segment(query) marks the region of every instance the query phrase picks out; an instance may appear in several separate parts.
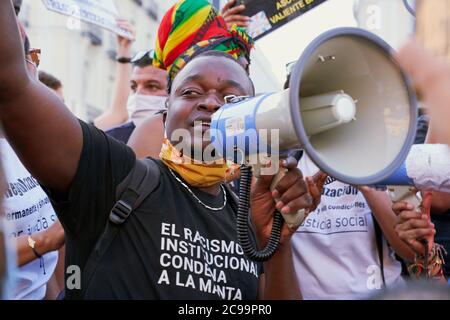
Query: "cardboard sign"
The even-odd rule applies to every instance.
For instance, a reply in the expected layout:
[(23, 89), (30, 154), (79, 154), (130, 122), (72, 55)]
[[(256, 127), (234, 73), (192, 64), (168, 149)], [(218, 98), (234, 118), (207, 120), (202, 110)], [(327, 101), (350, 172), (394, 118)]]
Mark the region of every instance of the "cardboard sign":
[(42, 0), (47, 9), (70, 17), (79, 20), (94, 24), (129, 39), (132, 39), (132, 34), (118, 26), (116, 20), (119, 15), (113, 0)]
[(246, 7), (245, 11), (241, 14), (249, 16), (251, 20), (247, 29), (247, 32), (256, 40), (264, 36), (296, 18), (308, 11), (323, 3), (328, 0), (237, 0), (237, 5), (244, 4)]

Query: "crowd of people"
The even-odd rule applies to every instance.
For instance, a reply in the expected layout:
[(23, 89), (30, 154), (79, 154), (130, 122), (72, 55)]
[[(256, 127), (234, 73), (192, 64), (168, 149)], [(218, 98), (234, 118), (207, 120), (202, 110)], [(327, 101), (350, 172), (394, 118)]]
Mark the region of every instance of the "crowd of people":
[[(160, 22), (155, 45), (132, 55), (133, 40), (119, 36), (115, 88), (111, 107), (91, 124), (76, 118), (65, 105), (62, 83), (54, 76), (39, 69), (39, 54), (33, 51), (25, 28), (18, 22), (21, 0), (0, 1), (0, 61), (4, 67), (0, 72), (0, 119), (2, 126), (0, 141), (2, 172), (0, 176), (3, 217), (0, 221), (0, 298), (17, 300), (92, 299), (361, 299), (378, 298), (382, 292), (394, 299), (396, 290), (405, 290), (412, 279), (427, 278), (426, 290), (435, 290), (450, 299), (448, 291), (450, 236), (450, 194), (423, 190), (420, 212), (407, 202), (393, 203), (388, 193), (365, 186), (347, 185), (320, 171), (305, 153), (300, 160), (292, 156), (280, 163), (287, 174), (271, 189), (273, 175), (252, 179), (251, 195), (238, 195), (239, 167), (232, 163), (206, 163), (201, 156), (209, 141), (196, 141), (196, 133), (208, 133), (212, 115), (226, 103), (226, 97), (255, 96), (255, 90), (249, 71), (254, 43), (244, 30), (250, 18), (241, 14), (246, 7), (230, 0), (218, 13), (207, 0), (181, 0), (171, 7)], [(450, 114), (450, 65), (429, 53), (413, 40), (398, 53), (396, 58), (412, 79), (429, 113), (419, 131), (427, 133), (415, 143), (450, 144), (450, 133), (445, 122)], [(238, 196), (250, 197), (251, 212), (247, 227), (252, 230), (252, 242), (260, 248), (268, 243), (276, 211), (292, 216), (303, 209), (309, 214), (300, 226), (282, 225), (280, 243), (272, 258), (265, 262), (255, 262), (246, 257), (237, 238)], [(180, 129), (188, 133), (190, 155), (177, 150)], [(117, 22), (133, 36), (139, 31), (124, 19)]]

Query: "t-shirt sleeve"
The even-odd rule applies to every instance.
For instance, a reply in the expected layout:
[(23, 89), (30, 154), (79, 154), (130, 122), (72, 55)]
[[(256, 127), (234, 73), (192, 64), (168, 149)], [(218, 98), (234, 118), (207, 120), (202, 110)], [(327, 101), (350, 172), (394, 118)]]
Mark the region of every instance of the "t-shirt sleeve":
[(83, 133), (83, 147), (75, 178), (67, 194), (63, 195), (56, 195), (48, 192), (59, 218), (65, 229), (66, 234), (74, 238), (82, 238), (91, 244), (95, 242), (99, 235), (103, 231), (111, 209), (115, 202), (116, 188), (125, 178), (132, 169), (136, 160), (134, 152), (124, 144), (110, 137), (102, 131), (93, 126), (80, 121)]

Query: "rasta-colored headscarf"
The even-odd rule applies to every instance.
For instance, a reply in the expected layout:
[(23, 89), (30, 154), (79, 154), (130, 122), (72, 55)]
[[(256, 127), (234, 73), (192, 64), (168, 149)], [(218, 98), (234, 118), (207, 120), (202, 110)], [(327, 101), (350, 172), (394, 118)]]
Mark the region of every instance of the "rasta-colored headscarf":
[(169, 80), (172, 81), (176, 74), (193, 58), (203, 52), (211, 50), (223, 51), (233, 55), (236, 59), (241, 56), (246, 57), (250, 62), (250, 52), (253, 46), (253, 40), (243, 29), (235, 26), (228, 30), (224, 19), (220, 16), (209, 2), (205, 0), (181, 0), (169, 9), (163, 18), (159, 27), (157, 37), (155, 48), (155, 58), (153, 64), (157, 67), (169, 71)]

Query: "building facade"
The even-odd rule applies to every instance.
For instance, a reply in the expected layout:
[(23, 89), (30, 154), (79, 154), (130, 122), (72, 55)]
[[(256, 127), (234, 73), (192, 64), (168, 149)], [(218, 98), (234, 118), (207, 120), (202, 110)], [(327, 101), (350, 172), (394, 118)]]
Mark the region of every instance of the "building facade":
[(419, 40), (428, 50), (450, 62), (450, 0), (429, 1), (419, 0), (417, 7), (417, 36)]
[[(111, 105), (114, 87), (117, 43), (117, 36), (113, 33), (95, 26), (54, 12), (48, 11), (40, 0), (24, 0), (20, 17), (27, 29), (32, 48), (40, 48), (42, 52), (40, 69), (52, 74), (62, 81), (66, 104), (75, 115), (84, 120), (91, 122)], [(115, 0), (120, 15), (131, 22), (137, 30), (137, 38), (133, 46), (134, 52), (153, 48), (159, 23), (165, 13), (177, 0)], [(271, 70), (269, 61), (265, 57), (263, 51), (258, 49), (258, 44), (252, 56), (251, 76), (254, 81), (258, 93), (278, 90), (283, 86), (275, 77)], [(227, 2), (222, 0), (212, 0), (213, 5), (219, 8)]]
[[(33, 0), (24, 0), (20, 16), (21, 21), (25, 24), (31, 43), (31, 48), (40, 48), (42, 52), (40, 69), (51, 73), (62, 81), (67, 106), (71, 109), (72, 112), (85, 121), (92, 121), (111, 105), (115, 75), (117, 40), (116, 35), (99, 27), (70, 18), (47, 10), (41, 1)], [(134, 52), (153, 48), (159, 22), (174, 0), (121, 0), (115, 2), (121, 17), (129, 20), (135, 27), (137, 31), (137, 37), (133, 47)]]
[(359, 27), (374, 33), (386, 41), (389, 45), (395, 49), (399, 49), (415, 32), (415, 18), (412, 11), (414, 6), (414, 1), (394, 0), (355, 0), (354, 13)]

